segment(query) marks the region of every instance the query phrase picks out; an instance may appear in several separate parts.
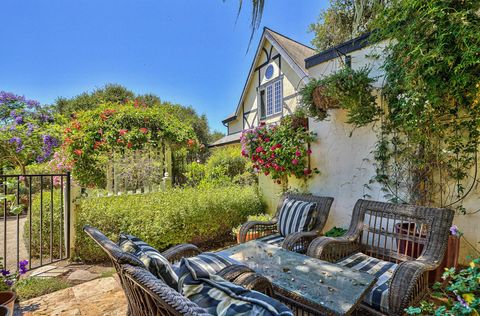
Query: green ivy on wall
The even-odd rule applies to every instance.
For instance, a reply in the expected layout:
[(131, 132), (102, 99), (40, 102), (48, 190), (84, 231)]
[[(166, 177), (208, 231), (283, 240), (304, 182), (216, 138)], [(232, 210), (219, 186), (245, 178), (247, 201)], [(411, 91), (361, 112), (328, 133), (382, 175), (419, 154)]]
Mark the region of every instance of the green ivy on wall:
[(480, 2), (475, 0), (395, 0), (383, 11), (375, 22), (376, 30), (370, 41), (387, 41), (388, 45), (384, 53), (385, 85), (381, 91), (385, 106), (379, 107), (373, 95), (372, 79), (367, 69), (354, 70), (346, 68), (319, 80), (312, 80), (302, 91), (302, 102), (311, 115), (319, 119), (325, 119), (327, 108), (338, 107), (348, 110), (348, 122), (357, 127), (376, 121), (382, 122), (374, 155), (377, 174), (374, 180), (382, 184), (387, 197), (392, 201), (441, 206), (455, 207), (465, 212), (461, 202), (472, 190), (478, 179), (477, 151), (480, 138), (480, 13)]

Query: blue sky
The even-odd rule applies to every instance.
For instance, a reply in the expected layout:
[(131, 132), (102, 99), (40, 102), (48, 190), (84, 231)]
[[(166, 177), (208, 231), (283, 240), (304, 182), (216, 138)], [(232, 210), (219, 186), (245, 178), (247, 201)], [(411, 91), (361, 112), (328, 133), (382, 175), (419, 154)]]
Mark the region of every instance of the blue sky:
[[(205, 113), (213, 130), (226, 131), (220, 121), (235, 109), (261, 33), (260, 29), (253, 40), (249, 51), (246, 55), (250, 33), (250, 1), (244, 0), (244, 8), (238, 21), (235, 25), (239, 0), (79, 0), (75, 1), (55, 0), (1, 0), (2, 21), (0, 29), (0, 89), (24, 95), (47, 104), (52, 102), (59, 96), (70, 97), (109, 83), (119, 83), (138, 93), (154, 93), (162, 99), (186, 105), (191, 105), (200, 113)], [(321, 9), (327, 5), (328, 0), (267, 0), (262, 24), (308, 45), (314, 34), (307, 33), (308, 25), (315, 21)]]

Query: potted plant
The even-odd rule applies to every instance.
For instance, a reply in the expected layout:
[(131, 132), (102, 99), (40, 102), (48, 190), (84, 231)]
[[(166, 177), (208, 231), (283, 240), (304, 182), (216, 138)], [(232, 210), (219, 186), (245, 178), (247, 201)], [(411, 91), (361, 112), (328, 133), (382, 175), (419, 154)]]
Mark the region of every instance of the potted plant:
[[(445, 269), (454, 268), (458, 268), (458, 263), (460, 240), (462, 233), (454, 224), (450, 229), (450, 233), (444, 258), (437, 269), (430, 272), (429, 279), (430, 283), (441, 281), (441, 278)], [(399, 253), (411, 256), (416, 258), (422, 254), (424, 246), (423, 244), (412, 241), (408, 241), (401, 238), (397, 238), (397, 245)], [(396, 230), (399, 236), (410, 236), (414, 238), (426, 238), (426, 231), (420, 231), (415, 223), (400, 223), (396, 225)]]
[(479, 315), (480, 305), (480, 301), (478, 298), (480, 294), (480, 284), (478, 281), (480, 278), (480, 258), (472, 259), (466, 268), (459, 270), (451, 268), (445, 270), (442, 277), (443, 283), (436, 283), (433, 287), (433, 292), (428, 299), (420, 302), (418, 306), (411, 306), (404, 311), (409, 315)]
[[(263, 222), (270, 221), (273, 217), (269, 214), (259, 214), (257, 215), (252, 215), (248, 216), (247, 221), (259, 221)], [(236, 237), (237, 241), (237, 243), (240, 243), (240, 239), (239, 235), (242, 225), (240, 225), (232, 229), (232, 235)], [(246, 237), (246, 241), (248, 241), (256, 239), (262, 237), (259, 232), (255, 232), (253, 233), (249, 233)], [(271, 234), (271, 231), (265, 231), (261, 233), (263, 234), (261, 235), (267, 235)]]
[(28, 260), (20, 261), (18, 269), (15, 273), (11, 273), (9, 270), (4, 267), (2, 261), (4, 260), (0, 257), (0, 272), (1, 276), (0, 287), (0, 305), (6, 307), (10, 313), (6, 315), (13, 315), (14, 310), (14, 306), (17, 296), (15, 292), (11, 290), (13, 286), (20, 276), (26, 273), (27, 271)]

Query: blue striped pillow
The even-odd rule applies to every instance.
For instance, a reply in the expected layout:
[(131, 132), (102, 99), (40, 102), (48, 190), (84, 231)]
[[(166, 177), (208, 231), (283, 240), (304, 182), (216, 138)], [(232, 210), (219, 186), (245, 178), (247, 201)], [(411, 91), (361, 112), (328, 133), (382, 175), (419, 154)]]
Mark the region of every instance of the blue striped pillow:
[(120, 248), (124, 251), (133, 254), (143, 262), (146, 267), (151, 273), (171, 287), (177, 290), (178, 286), (178, 277), (174, 271), (169, 261), (154, 248), (149, 245), (139, 238), (134, 236), (121, 233), (118, 242)]
[(292, 312), (284, 305), (274, 299), (267, 296), (259, 292), (246, 289), (225, 280), (217, 275), (208, 273), (203, 269), (198, 269), (199, 265), (192, 262), (192, 258), (183, 258), (180, 264), (179, 271), (179, 292), (186, 297), (201, 307), (205, 308), (212, 315), (232, 316), (237, 315), (274, 316), (293, 316)]
[(286, 198), (283, 203), (279, 213), (277, 225), (278, 230), (281, 235), (286, 237), (288, 235), (297, 232), (302, 232), (311, 230), (314, 223), (315, 217), (314, 218), (315, 212), (316, 203), (297, 200)]
[(389, 288), (391, 279), (398, 265), (394, 263), (382, 260), (360, 253), (356, 253), (337, 262), (337, 264), (348, 267), (352, 269), (368, 273), (377, 277), (377, 280), (374, 286), (366, 294), (363, 301), (375, 309), (387, 314), (389, 311)]

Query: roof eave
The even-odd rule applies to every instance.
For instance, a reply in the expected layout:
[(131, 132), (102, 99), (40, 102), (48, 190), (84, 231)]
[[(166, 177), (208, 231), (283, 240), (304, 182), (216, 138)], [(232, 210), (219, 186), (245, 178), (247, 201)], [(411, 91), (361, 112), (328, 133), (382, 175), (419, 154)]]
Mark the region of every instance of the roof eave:
[(317, 65), (335, 58), (337, 58), (341, 55), (345, 55), (351, 52), (358, 50), (367, 46), (370, 44), (369, 39), (371, 32), (367, 32), (355, 38), (335, 46), (305, 59), (305, 68), (309, 69)]

